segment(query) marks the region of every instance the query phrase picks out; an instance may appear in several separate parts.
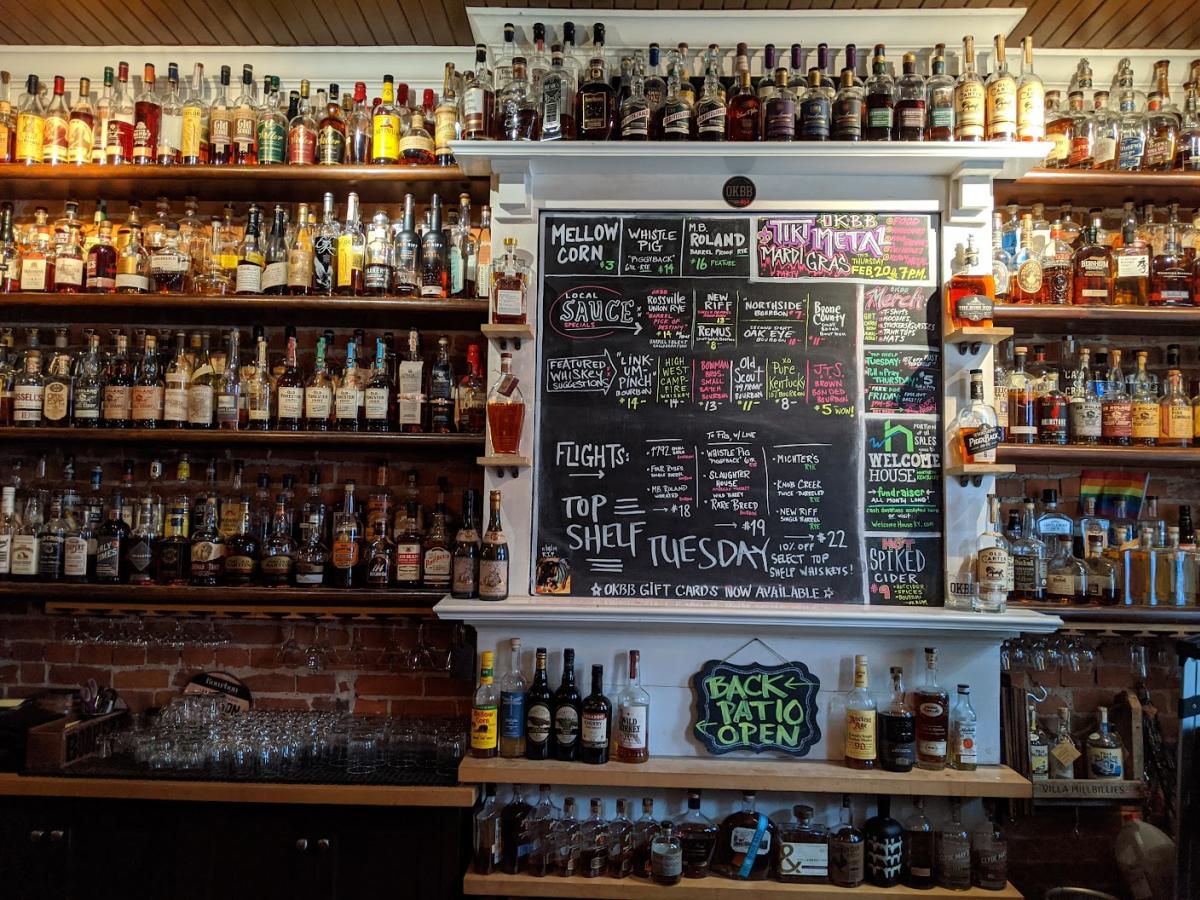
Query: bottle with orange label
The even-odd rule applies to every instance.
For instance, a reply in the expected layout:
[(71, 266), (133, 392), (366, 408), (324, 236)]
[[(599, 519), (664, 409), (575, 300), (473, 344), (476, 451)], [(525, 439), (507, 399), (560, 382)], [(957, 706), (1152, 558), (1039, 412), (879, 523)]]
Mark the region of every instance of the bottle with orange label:
[(849, 767), (859, 769), (874, 769), (877, 765), (876, 734), (876, 704), (868, 690), (868, 663), (866, 655), (857, 655), (855, 659), (854, 688), (846, 699), (845, 763)]
[(327, 583), (339, 587), (360, 587), (360, 548), (362, 528), (357, 512), (355, 497), (355, 481), (349, 480), (345, 482), (342, 508), (336, 515), (334, 521), (334, 534)]
[(493, 682), (494, 654), (491, 650), (482, 652), (480, 683), (474, 695), (471, 718), (471, 756), (479, 758), (494, 758), (498, 752), (498, 723), (499, 693)]
[(15, 161), (19, 164), (34, 164), (43, 162), (43, 155), (45, 120), (45, 110), (39, 95), (39, 78), (35, 75), (28, 75), (26, 92), (20, 99), (16, 116)]

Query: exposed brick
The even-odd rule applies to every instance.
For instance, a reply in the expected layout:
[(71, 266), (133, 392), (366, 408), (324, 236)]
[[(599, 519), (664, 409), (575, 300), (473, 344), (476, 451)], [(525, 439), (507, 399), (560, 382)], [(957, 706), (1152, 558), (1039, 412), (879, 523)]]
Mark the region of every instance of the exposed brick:
[(154, 701), (154, 693), (150, 691), (130, 690), (120, 690), (119, 694), (129, 707), (132, 712), (138, 713), (142, 712), (151, 707), (156, 705)]
[(1127, 666), (1104, 665), (1097, 668), (1096, 673), (1096, 682), (1099, 687), (1124, 688), (1132, 685), (1134, 678), (1131, 669)]
[(354, 702), (353, 710), (355, 714), (362, 715), (389, 715), (389, 701), (385, 700), (374, 700), (358, 698)]
[(108, 684), (111, 679), (111, 670), (107, 668), (83, 666), (79, 665), (52, 665), (48, 674), (48, 683), (68, 687), (77, 687), (85, 683), (90, 679), (94, 679), (101, 684)]
[(472, 682), (465, 679), (459, 679), (442, 676), (427, 676), (424, 680), (424, 695), (431, 697), (451, 697), (456, 698), (473, 696), (475, 686)]
[(82, 664), (99, 665), (107, 666), (112, 664), (113, 648), (109, 646), (94, 644), (84, 644), (78, 648), (77, 660)]
[(278, 674), (255, 674), (246, 676), (241, 679), (252, 692), (279, 693), (290, 693), (294, 691), (295, 685), (295, 676)]
[(180, 660), (180, 650), (170, 647), (152, 647), (146, 648), (145, 653), (146, 662), (150, 664), (175, 666), (179, 664)]
[[(114, 665), (122, 666), (135, 665), (144, 665), (147, 661), (147, 648), (134, 646), (119, 646), (113, 648), (112, 659)], [(169, 660), (169, 662), (174, 662), (174, 660)]]
[(20, 664), (20, 668), (19, 679), (21, 683), (28, 684), (45, 684), (46, 666), (43, 662), (25, 662)]
[(247, 649), (239, 647), (223, 647), (216, 650), (214, 654), (214, 661), (216, 665), (226, 667), (232, 667), (237, 668), (249, 665), (250, 653)]
[(6, 640), (30, 639), (35, 640), (47, 640), (53, 638), (55, 634), (53, 620), (43, 616), (5, 619), (0, 627), (0, 632)]
[(225, 624), (225, 629), (231, 636), (232, 643), (251, 645), (279, 644), (282, 640), (281, 635), (281, 626), (274, 623), (256, 623), (240, 622)]
[(295, 692), (302, 694), (333, 694), (336, 690), (336, 677), (331, 674), (319, 674), (315, 675), (295, 675)]
[(182, 650), (181, 657), (183, 664), (190, 666), (210, 666), (213, 662), (214, 656), (214, 652), (211, 648), (195, 647), (190, 647)]
[(20, 665), (16, 663), (0, 665), (0, 683), (17, 683), (20, 679)]
[(152, 689), (166, 687), (170, 682), (171, 672), (165, 669), (136, 669), (138, 670), (119, 671), (115, 673), (114, 684), (115, 688), (139, 688)]
[(1096, 682), (1096, 670), (1090, 667), (1084, 668), (1077, 672), (1073, 671), (1068, 667), (1064, 667), (1060, 674), (1060, 681), (1063, 687), (1074, 688), (1089, 688), (1095, 686)]
[(254, 708), (267, 709), (308, 709), (309, 705), (308, 700), (304, 698), (290, 697), (277, 697), (267, 696), (265, 697), (255, 697), (253, 702)]
[(355, 681), (355, 691), (360, 695), (393, 697), (420, 696), (424, 693), (424, 679), (417, 676), (387, 675), (361, 675)]
[(69, 644), (54, 643), (46, 645), (44, 658), (47, 662), (54, 663), (74, 663), (77, 659), (77, 647)]
[(444, 716), (460, 714), (460, 707), (456, 701), (447, 699), (398, 699), (392, 701), (390, 711), (393, 716)]
[(46, 650), (48, 645), (37, 642), (14, 642), (8, 646), (7, 651), (1, 654), (9, 659), (17, 661), (32, 661), (45, 659)]
[(170, 703), (171, 699), (178, 695), (178, 692), (174, 690), (156, 690), (153, 694), (153, 705), (159, 707), (165, 706)]
[(275, 668), (278, 657), (278, 648), (253, 648), (249, 650), (249, 664), (252, 668), (263, 669), (271, 669)]

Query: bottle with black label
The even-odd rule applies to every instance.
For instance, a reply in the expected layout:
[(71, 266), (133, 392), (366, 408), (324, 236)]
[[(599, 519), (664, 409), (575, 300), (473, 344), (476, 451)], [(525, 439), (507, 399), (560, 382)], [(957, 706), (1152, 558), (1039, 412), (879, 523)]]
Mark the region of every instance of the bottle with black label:
[(679, 838), (682, 850), (682, 875), (688, 878), (702, 878), (709, 876), (712, 855), (716, 844), (718, 828), (701, 810), (701, 791), (690, 788), (687, 795), (687, 811), (676, 823)]
[(218, 530), (217, 499), (215, 495), (210, 495), (203, 506), (203, 518), (201, 527), (192, 537), (190, 553), (190, 584), (198, 586), (211, 586), (219, 583), (223, 573), (223, 563), (226, 549), (224, 541)]
[(839, 824), (830, 838), (829, 851), (830, 859), (829, 870), (830, 882), (840, 887), (852, 888), (860, 886), (865, 880), (865, 845), (863, 833), (853, 825), (850, 795), (843, 794)]
[(564, 649), (562, 681), (554, 696), (553, 729), (554, 733), (554, 758), (563, 761), (576, 761), (579, 756), (579, 743), (581, 698), (575, 682), (575, 651), (570, 648)]
[(122, 498), (121, 494), (114, 493), (107, 514), (107, 520), (97, 529), (96, 542), (97, 547), (95, 574), (97, 583), (119, 583), (125, 580), (125, 572), (123, 548), (129, 534), (129, 527), (120, 517)]
[(526, 695), (525, 706), (525, 758), (533, 760), (551, 759), (553, 744), (551, 737), (554, 709), (554, 695), (548, 685), (546, 666), (547, 651), (543, 646), (536, 649), (535, 675)]
[(916, 759), (915, 718), (912, 708), (906, 703), (902, 667), (891, 667), (892, 693), (890, 702), (879, 711), (879, 757), (881, 766), (885, 771), (908, 772), (913, 768)]
[(238, 511), (239, 524), (235, 533), (226, 539), (226, 552), (223, 566), (226, 583), (232, 585), (246, 585), (256, 578), (259, 565), (260, 547), (257, 539), (252, 532), (251, 525), (250, 496), (242, 496), (239, 502)]
[(877, 814), (866, 822), (864, 827), (865, 841), (865, 869), (867, 881), (879, 887), (891, 887), (899, 884), (901, 876), (903, 827), (890, 814), (890, 798), (880, 795), (877, 799)]
[(124, 552), (129, 584), (147, 584), (153, 581), (154, 546), (156, 541), (153, 525), (153, 502), (151, 497), (142, 497), (139, 502), (137, 522), (126, 544)]
[(429, 432), (437, 434), (447, 434), (453, 432), (455, 381), (449, 353), (449, 339), (444, 336), (438, 339), (437, 355), (429, 371), (429, 380), (427, 394), (427, 404), (429, 419)]
[(583, 701), (581, 709), (581, 729), (579, 758), (583, 762), (593, 764), (608, 763), (612, 713), (612, 703), (603, 693), (603, 665), (593, 664), (591, 673), (592, 679), (591, 692)]
[(379, 520), (374, 523), (372, 535), (365, 552), (365, 585), (370, 588), (385, 588), (389, 587), (392, 570), (395, 546), (387, 536), (385, 521)]

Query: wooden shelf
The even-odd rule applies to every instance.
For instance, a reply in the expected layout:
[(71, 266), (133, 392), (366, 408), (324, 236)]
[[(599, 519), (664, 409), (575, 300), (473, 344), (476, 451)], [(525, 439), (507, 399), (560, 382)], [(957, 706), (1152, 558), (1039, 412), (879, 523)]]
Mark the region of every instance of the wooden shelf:
[(60, 582), (26, 582), (0, 581), (0, 604), (20, 599), (45, 601), (47, 611), (110, 614), (133, 612), (173, 615), (188, 613), (233, 614), (247, 616), (266, 616), (290, 614), (315, 615), (432, 615), (432, 607), (446, 595), (444, 591), (431, 589), (343, 590), (332, 588), (313, 588), (252, 586), (242, 587), (204, 587), (163, 585), (83, 584)]
[(995, 475), (1008, 474), (1016, 471), (1016, 466), (1012, 464), (990, 463), (957, 463), (945, 467), (944, 474), (951, 477)]
[(1033, 800), (1038, 801), (1064, 801), (1072, 803), (1091, 802), (1122, 802), (1139, 801), (1146, 796), (1146, 784), (1141, 781), (1128, 781), (1053, 779), (1045, 781), (1033, 781)]
[(1014, 332), (1012, 328), (1004, 327), (962, 326), (945, 334), (942, 341), (946, 345), (963, 345), (978, 344), (986, 346), (998, 344), (1013, 336)]
[(40, 199), (152, 198), (163, 194), (178, 199), (191, 195), (210, 200), (320, 201), (322, 192), (334, 191), (340, 205), (349, 191), (358, 192), (364, 202), (402, 201), (405, 193), (414, 193), (424, 198), (435, 192), (448, 196), (465, 190), (475, 193), (475, 199), (485, 201), (488, 183), (470, 180), (459, 167), (355, 166), (160, 166), (40, 165), (0, 165), (0, 198), (25, 200)]
[(988, 898), (992, 900), (1018, 900), (1022, 896), (1011, 883), (1002, 891), (975, 889), (956, 891), (939, 888), (921, 890), (904, 887), (882, 888), (866, 885), (855, 888), (841, 888), (828, 884), (788, 884), (772, 881), (739, 881), (713, 876), (700, 879), (685, 879), (673, 886), (663, 886), (635, 877), (616, 879), (602, 876), (595, 878), (546, 876), (538, 877), (528, 874), (508, 875), (501, 873), (481, 875), (469, 870), (464, 879), (463, 894), (471, 896), (568, 898), (598, 898), (602, 900), (652, 900), (675, 897), (681, 900), (747, 900), (751, 898), (801, 896), (829, 898), (843, 896), (857, 900), (889, 900), (896, 898)]
[(140, 323), (205, 324), (228, 326), (236, 315), (267, 325), (319, 323), (342, 324), (349, 318), (371, 325), (386, 325), (395, 329), (406, 323), (398, 317), (417, 317), (425, 327), (433, 325), (475, 329), (488, 316), (487, 300), (451, 299), (432, 301), (408, 297), (355, 297), (235, 295), (217, 297), (198, 295), (10, 293), (0, 295), (0, 316), (7, 322), (43, 322), (57, 320), (66, 313), (76, 320), (111, 321), (127, 325), (133, 317)]
[(1074, 465), (1133, 466), (1144, 468), (1190, 467), (1200, 464), (1200, 448), (1086, 445), (1001, 444), (997, 449), (997, 459), (1006, 463), (1025, 464), (1065, 463)]
[(1067, 628), (1080, 625), (1152, 627), (1157, 626), (1200, 626), (1200, 607), (1153, 606), (1100, 606), (1096, 605), (1074, 606), (1053, 604), (1012, 604), (1021, 608), (1055, 614), (1063, 620)]
[(1069, 200), (1078, 208), (1101, 204), (1119, 207), (1124, 200), (1130, 199), (1160, 204), (1170, 200), (1178, 200), (1185, 206), (1194, 206), (1196, 194), (1200, 189), (1200, 172), (1145, 172), (1050, 169), (1032, 168), (1014, 181), (997, 181), (994, 185), (995, 203), (997, 207), (1010, 203), (1028, 204), (1040, 201), (1050, 207)]
[(146, 429), (76, 428), (42, 427), (31, 428), (8, 426), (0, 428), (0, 440), (12, 443), (51, 443), (77, 441), (92, 443), (123, 444), (143, 443), (174, 446), (206, 446), (214, 448), (231, 448), (267, 445), (280, 448), (323, 448), (327, 447), (368, 450), (423, 451), (447, 450), (452, 448), (477, 449), (483, 446), (483, 435), (453, 434), (426, 434), (350, 432), (291, 432), (238, 430)]
[(532, 340), (535, 336), (533, 326), (529, 324), (495, 324), (487, 323), (480, 326), (480, 330), (488, 339), (496, 340), (502, 350), (507, 349), (508, 342), (512, 341), (515, 349), (520, 350), (523, 340)]
[(1186, 334), (1188, 329), (1200, 329), (1200, 307), (1085, 306), (1061, 305), (1020, 305), (1004, 304), (994, 307), (994, 320), (1023, 333), (1122, 334), (1138, 335), (1147, 334)]
[(473, 807), (477, 790), (471, 786), (422, 786), (300, 784), (206, 781), (40, 776), (0, 773), (0, 796), (93, 798), (232, 803), (255, 803), (408, 807)]
[(1030, 782), (1007, 766), (982, 766), (972, 772), (947, 769), (940, 772), (916, 770), (906, 773), (853, 771), (837, 761), (760, 760), (701, 757), (654, 757), (642, 764), (609, 763), (604, 765), (499, 758), (481, 759), (466, 757), (459, 767), (459, 781), (470, 783), (516, 783), (635, 788), (689, 788), (824, 793), (885, 794), (889, 795), (1027, 798), (1031, 796)]
[(530, 467), (532, 462), (530, 457), (518, 454), (490, 454), (476, 457), (476, 464), (485, 467), (510, 468), (517, 469)]

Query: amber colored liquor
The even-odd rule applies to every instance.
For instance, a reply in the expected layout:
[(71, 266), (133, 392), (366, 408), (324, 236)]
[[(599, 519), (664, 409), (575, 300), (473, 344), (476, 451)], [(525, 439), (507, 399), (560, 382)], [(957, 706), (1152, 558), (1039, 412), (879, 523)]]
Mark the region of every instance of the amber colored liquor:
[(917, 765), (920, 769), (941, 770), (946, 765), (949, 718), (949, 693), (937, 682), (937, 650), (928, 646), (925, 650), (926, 670), (924, 682), (914, 690), (914, 704), (916, 716)]
[(751, 142), (760, 140), (761, 104), (751, 84), (751, 77), (748, 69), (740, 73), (740, 81), (737, 93), (729, 101), (726, 114), (727, 132), (727, 140), (737, 142)]
[(489, 403), (487, 409), (487, 417), (492, 439), (493, 448), (496, 453), (517, 453), (524, 419), (525, 410), (523, 404), (503, 404)]
[[(966, 297), (977, 297), (986, 298), (994, 302), (995, 298), (995, 281), (991, 273), (973, 273), (969, 271), (963, 271), (953, 274), (947, 288), (947, 310), (953, 328), (973, 327), (992, 327), (994, 321), (992, 316), (969, 320), (958, 314), (959, 301)], [(964, 269), (970, 269), (979, 265), (978, 251), (969, 243), (964, 256)]]

